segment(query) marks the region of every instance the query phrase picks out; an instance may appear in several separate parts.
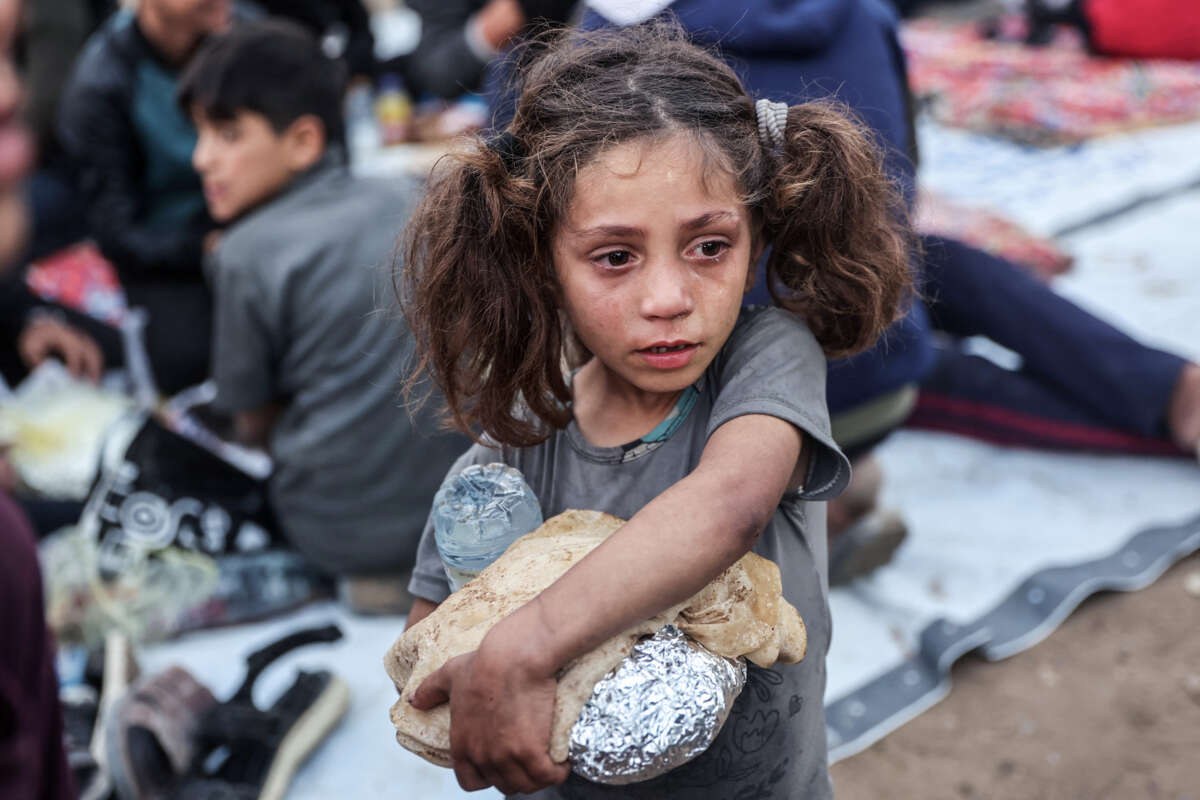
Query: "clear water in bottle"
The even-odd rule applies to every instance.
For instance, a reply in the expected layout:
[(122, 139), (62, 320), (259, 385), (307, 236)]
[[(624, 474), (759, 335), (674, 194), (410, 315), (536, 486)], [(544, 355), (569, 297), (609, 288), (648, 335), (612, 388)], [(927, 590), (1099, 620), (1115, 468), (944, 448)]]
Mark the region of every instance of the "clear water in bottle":
[(499, 557), (513, 541), (540, 526), (543, 520), (539, 502), (519, 471), (500, 462), (484, 465), (471, 465), (442, 484), (433, 501), (433, 517), (436, 541), (452, 590), (456, 591)]

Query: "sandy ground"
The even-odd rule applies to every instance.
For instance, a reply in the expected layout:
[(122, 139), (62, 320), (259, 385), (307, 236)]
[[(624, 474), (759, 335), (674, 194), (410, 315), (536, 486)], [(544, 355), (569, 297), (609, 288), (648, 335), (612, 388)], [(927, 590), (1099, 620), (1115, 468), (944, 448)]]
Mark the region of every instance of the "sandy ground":
[(1107, 593), (1091, 598), (1044, 642), (1003, 662), (991, 663), (975, 655), (964, 658), (952, 669), (953, 691), (939, 704), (863, 752), (834, 765), (832, 772), (838, 800), (861, 800), (881, 798), (1059, 800), (1195, 800), (1200, 797), (1200, 553), (1179, 562), (1150, 587), (1134, 593)]

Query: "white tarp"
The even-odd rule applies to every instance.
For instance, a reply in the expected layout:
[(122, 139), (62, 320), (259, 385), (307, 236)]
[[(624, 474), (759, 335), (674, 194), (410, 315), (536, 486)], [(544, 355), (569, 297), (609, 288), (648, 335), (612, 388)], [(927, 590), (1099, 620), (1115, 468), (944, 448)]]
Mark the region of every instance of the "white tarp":
[[(828, 701), (849, 695), (918, 652), (918, 634), (939, 617), (966, 624), (993, 608), (1031, 574), (1047, 566), (1081, 563), (1105, 556), (1150, 525), (1183, 522), (1200, 512), (1200, 465), (1179, 460), (1058, 454), (1004, 449), (945, 435), (902, 431), (878, 451), (887, 475), (884, 503), (903, 512), (912, 533), (892, 565), (831, 597), (835, 638), (829, 656)], [(267, 702), (289, 681), (296, 665), (333, 669), (351, 685), (354, 703), (347, 719), (296, 778), (289, 799), (385, 796), (435, 800), (462, 797), (450, 771), (429, 765), (395, 745), (387, 712), (396, 694), (381, 666), (382, 654), (402, 629), (402, 619), (358, 619), (331, 605), (303, 610), (289, 618), (234, 629), (199, 633), (148, 650), (143, 661), (149, 670), (180, 662), (224, 697), (241, 681), (241, 655), (295, 628), (333, 618), (341, 623), (347, 638), (335, 645), (310, 647), (288, 656), (260, 680), (259, 702)], [(1200, 176), (1200, 124), (1148, 131), (1071, 148), (1036, 150), (926, 125), (921, 129), (924, 183), (958, 201), (991, 206), (1041, 233), (1056, 231), (1140, 197), (1185, 185)], [(1071, 235), (1063, 243), (1077, 255), (1076, 268), (1056, 284), (1065, 294), (1152, 343), (1200, 360), (1200, 288), (1196, 281), (1200, 238), (1200, 190), (1180, 194)], [(471, 797), (499, 796), (487, 791)]]

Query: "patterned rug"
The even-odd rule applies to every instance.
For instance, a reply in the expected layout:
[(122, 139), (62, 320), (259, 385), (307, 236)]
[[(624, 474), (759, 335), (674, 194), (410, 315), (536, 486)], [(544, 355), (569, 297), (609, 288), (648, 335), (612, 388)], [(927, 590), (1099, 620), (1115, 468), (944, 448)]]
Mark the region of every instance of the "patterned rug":
[(1039, 146), (1077, 142), (1111, 133), (1200, 119), (1200, 64), (1188, 62), (1126, 60), (1094, 57), (1085, 50), (1081, 36), (1065, 28), (1046, 47), (1031, 47), (1008, 39), (1019, 37), (1020, 21), (1007, 19), (992, 27), (1004, 34), (998, 38), (986, 38), (980, 24), (924, 19), (905, 24), (901, 37), (909, 62), (909, 76), (915, 95), (925, 102), (935, 119), (945, 125), (1007, 137), (1025, 143)]

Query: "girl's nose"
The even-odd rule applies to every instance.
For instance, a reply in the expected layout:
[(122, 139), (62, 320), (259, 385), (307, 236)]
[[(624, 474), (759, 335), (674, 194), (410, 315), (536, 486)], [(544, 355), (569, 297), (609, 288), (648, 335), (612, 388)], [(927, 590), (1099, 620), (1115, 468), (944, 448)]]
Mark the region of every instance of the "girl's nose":
[(673, 259), (665, 259), (657, 263), (651, 262), (643, 273), (645, 277), (641, 307), (642, 315), (649, 319), (672, 319), (689, 314), (694, 308), (694, 298), (692, 294), (689, 268)]

